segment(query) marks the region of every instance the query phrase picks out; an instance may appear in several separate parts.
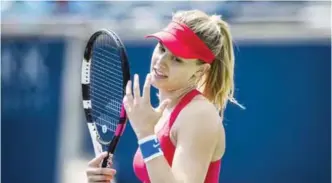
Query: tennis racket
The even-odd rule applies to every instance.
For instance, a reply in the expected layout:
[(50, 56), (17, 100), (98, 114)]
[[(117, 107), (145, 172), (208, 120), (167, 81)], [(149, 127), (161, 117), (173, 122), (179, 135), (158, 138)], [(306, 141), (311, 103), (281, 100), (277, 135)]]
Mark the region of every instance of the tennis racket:
[(107, 150), (108, 156), (102, 161), (102, 167), (109, 167), (110, 154), (114, 154), (116, 148), (120, 138), (124, 131), (127, 121), (127, 115), (122, 103), (125, 92), (125, 87), (130, 77), (130, 72), (127, 54), (124, 45), (116, 33), (110, 30), (103, 29), (93, 33), (89, 39), (85, 48), (81, 70), (81, 78), (82, 90), (83, 106), (87, 124), (92, 139), (95, 155)]

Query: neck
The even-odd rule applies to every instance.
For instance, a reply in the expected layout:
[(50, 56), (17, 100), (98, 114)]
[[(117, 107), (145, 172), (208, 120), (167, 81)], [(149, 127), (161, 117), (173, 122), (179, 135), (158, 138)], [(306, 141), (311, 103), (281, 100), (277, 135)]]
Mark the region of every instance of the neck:
[(170, 109), (171, 109), (179, 102), (182, 97), (186, 95), (186, 94), (194, 89), (196, 89), (196, 87), (195, 85), (191, 85), (189, 86), (175, 90), (170, 90), (172, 91), (166, 90), (159, 90), (159, 101), (163, 101), (167, 99), (170, 99), (171, 101), (167, 108)]

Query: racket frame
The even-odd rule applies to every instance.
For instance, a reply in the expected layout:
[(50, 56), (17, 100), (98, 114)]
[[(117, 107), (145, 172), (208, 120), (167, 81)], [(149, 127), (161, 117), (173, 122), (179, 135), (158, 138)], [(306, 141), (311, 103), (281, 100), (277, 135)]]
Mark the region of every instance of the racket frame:
[(90, 74), (92, 51), (93, 46), (95, 41), (97, 40), (98, 36), (105, 34), (114, 40), (120, 56), (122, 73), (123, 80), (122, 87), (123, 85), (122, 96), (126, 95), (125, 94), (125, 88), (127, 83), (130, 78), (130, 71), (127, 52), (123, 43), (119, 37), (116, 33), (110, 30), (106, 29), (100, 29), (92, 34), (89, 39), (85, 47), (82, 64), (81, 71), (81, 85), (83, 102), (83, 106), (86, 120), (92, 140), (94, 148), (95, 154), (97, 155), (103, 151), (102, 145), (107, 146), (108, 156), (104, 160), (101, 167), (107, 167), (108, 163), (108, 159), (113, 155), (120, 139), (125, 129), (126, 124), (128, 119), (123, 105), (121, 106), (121, 110), (120, 114), (119, 119), (115, 133), (113, 137), (110, 141), (106, 142), (101, 139), (99, 134), (95, 123), (92, 117), (92, 108), (90, 96)]

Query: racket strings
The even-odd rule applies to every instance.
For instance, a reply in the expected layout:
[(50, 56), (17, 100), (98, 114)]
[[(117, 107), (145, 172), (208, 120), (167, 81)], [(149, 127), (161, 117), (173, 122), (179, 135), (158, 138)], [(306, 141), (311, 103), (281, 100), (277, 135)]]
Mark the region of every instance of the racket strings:
[[(107, 115), (102, 114), (98, 119), (97, 117), (96, 124), (96, 125), (104, 128), (105, 127), (106, 127), (108, 131), (115, 132), (117, 125), (116, 126), (117, 121), (115, 121), (115, 118), (111, 117), (110, 117)], [(105, 125), (106, 122), (109, 125)], [(112, 122), (109, 122), (110, 121)]]
[[(106, 50), (102, 48), (96, 48), (96, 50), (99, 50), (113, 56), (115, 58), (120, 59), (120, 56)], [(115, 60), (111, 57), (108, 57), (104, 55), (101, 56), (104, 56), (112, 60)], [(109, 47), (115, 51), (117, 51), (116, 48), (112, 47)], [(120, 68), (121, 70), (121, 67), (117, 65), (112, 64), (115, 65), (113, 66)]]
[[(106, 77), (102, 75), (96, 77), (94, 77), (95, 81), (95, 83), (99, 85), (102, 85), (107, 88), (110, 87), (103, 82), (106, 80)], [(123, 90), (118, 86), (113, 87), (117, 89), (118, 90), (113, 90), (116, 91), (117, 94), (119, 90)], [(107, 92), (109, 91), (105, 92), (105, 93), (109, 93)]]
[[(102, 103), (98, 102), (96, 102), (96, 105), (94, 107), (98, 110), (102, 111), (103, 113), (100, 114), (107, 113), (108, 110), (114, 110), (114, 108), (118, 109), (118, 105), (110, 104), (111, 107), (107, 107), (103, 108), (99, 107), (99, 105), (104, 105)], [(116, 119), (117, 115), (116, 117), (115, 114), (110, 113), (110, 115), (115, 117)]]
[[(110, 60), (117, 62), (117, 60), (108, 56), (102, 55), (102, 54), (98, 52), (94, 53), (101, 57), (98, 58)], [(108, 64), (115, 68), (116, 69), (117, 67), (117, 69), (121, 69), (121, 67), (112, 63)], [(99, 49), (98, 51), (103, 52), (107, 52), (103, 49)], [(116, 58), (119, 59), (120, 59), (120, 57)]]
[[(106, 123), (110, 125), (106, 128), (110, 131), (115, 132), (117, 126), (117, 122), (119, 121), (115, 120), (119, 117), (117, 116), (110, 116), (102, 114), (101, 115), (98, 119), (97, 117), (96, 124), (101, 127)], [(121, 109), (117, 107), (120, 105), (116, 105), (112, 103), (116, 101), (110, 101), (106, 107), (107, 110), (113, 110), (118, 111)], [(116, 114), (114, 113), (113, 113), (114, 115)]]
[[(115, 91), (114, 92), (115, 98), (116, 97), (123, 97), (120, 95), (115, 93), (117, 91), (113, 89), (112, 89), (108, 91), (105, 90), (107, 89), (102, 89), (100, 90), (104, 90), (100, 92), (100, 91), (97, 93), (95, 93), (96, 97), (105, 98), (107, 101), (107, 99), (106, 95), (99, 94), (104, 92), (105, 93), (112, 91), (111, 92)], [(119, 105), (121, 105), (121, 103), (116, 103)], [(103, 103), (98, 103), (101, 104)]]
[[(118, 71), (111, 72), (108, 72), (107, 69), (104, 68), (100, 66), (95, 66), (96, 68), (101, 70), (105, 73), (110, 75), (113, 74), (115, 74), (113, 73)], [(106, 80), (107, 78), (105, 77), (108, 77), (103, 74), (99, 73), (97, 77), (94, 78), (102, 79)], [(116, 88), (120, 90), (122, 90), (122, 88), (119, 88), (121, 87), (116, 85)], [(119, 79), (114, 79), (118, 81), (116, 82), (123, 82)], [(99, 84), (101, 84), (100, 82)]]
[(91, 102), (93, 110), (92, 111), (92, 115), (93, 119), (97, 126), (101, 127), (103, 133), (107, 135), (106, 131), (115, 132), (119, 119), (121, 109), (123, 92), (123, 80), (122, 73), (121, 60), (118, 49), (116, 48), (113, 40), (107, 36), (101, 35), (96, 40), (92, 49), (92, 55), (91, 74)]

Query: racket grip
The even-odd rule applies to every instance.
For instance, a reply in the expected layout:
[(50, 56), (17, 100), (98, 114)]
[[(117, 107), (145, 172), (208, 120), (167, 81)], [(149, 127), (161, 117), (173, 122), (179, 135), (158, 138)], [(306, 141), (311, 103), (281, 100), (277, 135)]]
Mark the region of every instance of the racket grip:
[(112, 155), (111, 157), (110, 152), (103, 160), (102, 164), (102, 168), (110, 168), (111, 166), (110, 165), (112, 164), (110, 163), (111, 161)]

